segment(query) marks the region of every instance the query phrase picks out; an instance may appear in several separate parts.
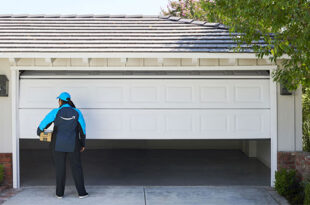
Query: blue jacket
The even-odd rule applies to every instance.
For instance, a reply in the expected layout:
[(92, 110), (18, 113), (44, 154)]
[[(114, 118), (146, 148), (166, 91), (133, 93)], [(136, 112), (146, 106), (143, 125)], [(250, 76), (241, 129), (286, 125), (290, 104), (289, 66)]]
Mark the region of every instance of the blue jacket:
[(75, 149), (75, 145), (77, 144), (77, 140), (79, 140), (80, 145), (85, 148), (86, 129), (85, 131), (86, 125), (82, 113), (77, 109), (72, 107), (68, 104), (61, 105), (61, 107), (54, 109), (46, 115), (46, 116), (40, 124), (37, 130), (37, 136), (46, 129), (54, 122), (53, 138), (55, 138), (55, 151), (66, 152), (73, 152)]

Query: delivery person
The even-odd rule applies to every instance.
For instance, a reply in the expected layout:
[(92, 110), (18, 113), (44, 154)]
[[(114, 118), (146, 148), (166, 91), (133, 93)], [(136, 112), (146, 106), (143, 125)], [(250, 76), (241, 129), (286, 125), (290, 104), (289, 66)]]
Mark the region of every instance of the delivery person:
[(63, 198), (64, 194), (66, 174), (66, 157), (68, 156), (70, 161), (70, 165), (72, 173), (76, 188), (80, 198), (84, 198), (88, 196), (88, 194), (85, 189), (83, 172), (81, 163), (80, 152), (83, 152), (85, 148), (85, 140), (86, 136), (85, 127), (85, 122), (82, 114), (75, 106), (71, 100), (70, 94), (66, 92), (62, 92), (57, 98), (59, 101), (59, 108), (54, 109), (46, 115), (46, 116), (40, 124), (37, 130), (38, 135), (46, 129), (54, 122), (54, 128), (50, 145), (56, 170), (56, 197)]

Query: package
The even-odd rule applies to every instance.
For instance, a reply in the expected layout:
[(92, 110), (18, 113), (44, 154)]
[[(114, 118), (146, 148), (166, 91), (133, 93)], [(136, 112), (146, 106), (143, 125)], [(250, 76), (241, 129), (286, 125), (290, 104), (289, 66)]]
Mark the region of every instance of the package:
[(51, 142), (52, 134), (52, 132), (54, 131), (50, 130), (45, 129), (42, 133), (41, 131), (40, 137), (40, 141), (49, 142)]

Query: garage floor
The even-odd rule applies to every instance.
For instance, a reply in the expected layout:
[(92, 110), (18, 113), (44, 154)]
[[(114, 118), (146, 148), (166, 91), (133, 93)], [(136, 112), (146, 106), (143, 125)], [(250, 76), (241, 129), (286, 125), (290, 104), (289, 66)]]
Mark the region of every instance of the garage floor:
[[(270, 169), (254, 158), (249, 158), (240, 151), (236, 150), (151, 150), (121, 149), (119, 150), (114, 149), (110, 150), (88, 150), (84, 152), (82, 156), (86, 185), (118, 185), (167, 186), (186, 186), (209, 185), (248, 185), (269, 186), (270, 182)], [(21, 186), (48, 185), (54, 185), (55, 181), (54, 169), (51, 156), (49, 150), (21, 150), (20, 154), (21, 170)], [(69, 166), (67, 172), (67, 184), (73, 184)]]

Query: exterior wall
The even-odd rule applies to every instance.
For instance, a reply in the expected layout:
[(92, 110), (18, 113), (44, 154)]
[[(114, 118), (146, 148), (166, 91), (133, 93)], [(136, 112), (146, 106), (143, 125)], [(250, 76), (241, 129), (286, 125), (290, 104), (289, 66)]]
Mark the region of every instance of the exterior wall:
[(3, 164), (4, 168), (4, 180), (3, 184), (6, 185), (12, 186), (12, 181), (13, 177), (12, 176), (12, 153), (0, 153), (0, 164)]
[[(278, 151), (302, 151), (302, 90), (300, 86), (292, 95), (284, 96), (286, 95), (280, 95), (280, 87), (278, 84), (277, 88), (278, 112)], [(282, 67), (281, 61), (279, 61), (279, 67)]]
[(278, 169), (281, 168), (292, 169), (296, 169), (298, 173), (302, 179), (309, 179), (310, 175), (310, 153), (304, 152), (278, 152)]
[(11, 75), (10, 72), (9, 61), (6, 59), (0, 59), (0, 75), (6, 75), (9, 80), (9, 96), (7, 97), (0, 97), (0, 148), (0, 153), (10, 153), (12, 152), (12, 148), (11, 127), (11, 89), (12, 87), (10, 79)]
[(278, 84), (278, 143), (278, 151), (302, 151), (302, 101), (301, 103), (302, 93), (301, 88), (298, 88), (293, 94), (288, 96), (280, 95), (280, 87)]

